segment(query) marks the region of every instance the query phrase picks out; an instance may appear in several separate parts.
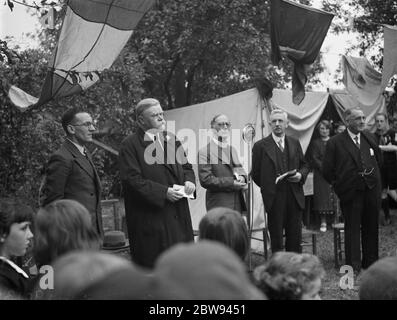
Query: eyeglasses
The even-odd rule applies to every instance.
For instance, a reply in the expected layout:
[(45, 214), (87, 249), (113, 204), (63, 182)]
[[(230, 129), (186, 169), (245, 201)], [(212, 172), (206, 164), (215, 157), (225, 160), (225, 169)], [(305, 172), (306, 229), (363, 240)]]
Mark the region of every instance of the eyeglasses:
[(95, 127), (95, 124), (91, 122), (85, 122), (81, 124), (70, 124), (73, 126), (84, 126), (88, 128), (91, 127)]
[(216, 122), (217, 125), (221, 127), (227, 126), (225, 127), (229, 128), (231, 127), (231, 123), (229, 122)]
[(160, 113), (151, 114), (150, 117), (155, 118), (162, 117), (163, 119), (164, 115), (164, 112), (158, 112)]

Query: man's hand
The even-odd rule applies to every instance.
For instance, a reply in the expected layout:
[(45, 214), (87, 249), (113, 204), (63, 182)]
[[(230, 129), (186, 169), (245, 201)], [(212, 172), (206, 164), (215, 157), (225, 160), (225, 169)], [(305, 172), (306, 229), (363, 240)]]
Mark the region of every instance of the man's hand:
[(186, 181), (185, 184), (185, 193), (188, 195), (192, 194), (195, 190), (196, 189), (195, 184), (189, 181)]
[(238, 175), (237, 181), (241, 183), (246, 183), (245, 177), (241, 175)]
[(175, 202), (182, 198), (183, 196), (182, 194), (172, 188), (169, 187), (167, 191), (167, 199), (171, 202)]
[(296, 183), (300, 181), (302, 177), (301, 173), (299, 172), (296, 173), (296, 174), (292, 176), (287, 178), (287, 179), (289, 182)]
[(233, 184), (234, 188), (238, 190), (246, 188), (247, 184), (244, 182), (240, 182), (236, 180), (234, 180)]

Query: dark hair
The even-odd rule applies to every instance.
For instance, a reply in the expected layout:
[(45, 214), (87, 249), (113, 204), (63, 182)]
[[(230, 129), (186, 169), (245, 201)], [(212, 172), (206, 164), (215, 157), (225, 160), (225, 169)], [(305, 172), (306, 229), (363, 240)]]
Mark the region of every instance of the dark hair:
[(219, 207), (210, 210), (201, 220), (199, 226), (199, 238), (217, 241), (223, 243), (234, 251), (243, 261), (247, 255), (249, 249), (248, 232), (246, 224), (240, 213), (236, 211), (227, 208)]
[(62, 125), (62, 126), (66, 134), (70, 134), (68, 132), (67, 127), (74, 119), (76, 115), (77, 114), (86, 112), (82, 110), (74, 107), (69, 109), (63, 114), (61, 121)]
[(271, 300), (300, 300), (304, 294), (308, 292), (311, 288), (313, 281), (324, 276), (325, 272), (321, 263), (315, 255), (305, 253), (301, 254), (290, 252), (276, 252), (266, 264), (257, 267), (254, 271), (254, 277), (256, 284), (266, 295)]
[(9, 198), (5, 199), (0, 199), (0, 234), (1, 236), (9, 234), (11, 225), (14, 223), (19, 223), (27, 221), (33, 222), (34, 212), (32, 208), (26, 204), (22, 203), (20, 199), (14, 199)]
[(329, 121), (327, 120), (322, 120), (317, 124), (316, 129), (319, 131), (321, 125), (325, 126), (327, 128), (325, 129), (330, 129), (331, 127), (331, 125)]
[(55, 259), (61, 255), (73, 250), (84, 249), (99, 249), (99, 238), (91, 222), (91, 218), (87, 209), (77, 201), (64, 199), (55, 201), (40, 209), (37, 214), (35, 226), (35, 244), (34, 248), (36, 260), (39, 266), (51, 264)]

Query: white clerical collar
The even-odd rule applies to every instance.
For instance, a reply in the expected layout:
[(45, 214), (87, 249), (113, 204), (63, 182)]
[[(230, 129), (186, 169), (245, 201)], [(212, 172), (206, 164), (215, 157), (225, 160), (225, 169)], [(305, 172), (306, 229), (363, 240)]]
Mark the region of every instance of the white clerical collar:
[(20, 268), (20, 267), (10, 260), (2, 256), (0, 256), (0, 260), (2, 260), (7, 263), (17, 272), (21, 274), (26, 278), (28, 279), (29, 277), (25, 272), (25, 271)]
[(357, 134), (352, 133), (349, 129), (348, 127), (347, 129), (348, 133), (351, 138), (355, 144), (356, 142), (355, 138), (357, 135), (358, 139), (358, 144), (360, 144), (360, 132)]
[(85, 147), (78, 144), (71, 140), (72, 139), (67, 138), (70, 142), (74, 144), (76, 147), (81, 153), (81, 154), (85, 156)]
[(277, 145), (279, 142), (280, 140), (281, 142), (284, 147), (285, 134), (282, 136), (280, 137), (276, 136), (272, 131), (272, 135), (273, 139), (276, 143)]

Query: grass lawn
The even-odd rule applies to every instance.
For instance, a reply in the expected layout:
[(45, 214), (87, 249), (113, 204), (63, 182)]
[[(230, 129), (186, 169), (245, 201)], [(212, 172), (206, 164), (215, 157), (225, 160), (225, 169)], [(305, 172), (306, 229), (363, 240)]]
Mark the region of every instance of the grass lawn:
[[(358, 300), (358, 289), (360, 282), (360, 273), (355, 281), (353, 289), (348, 289), (342, 290), (339, 286), (340, 279), (343, 275), (335, 268), (334, 259), (333, 236), (333, 229), (329, 229), (324, 233), (319, 233), (317, 237), (317, 254), (325, 269), (326, 275), (323, 281), (321, 295), (322, 299), (327, 300)], [(380, 219), (379, 238), (379, 254), (380, 258), (397, 255), (397, 211), (393, 209), (391, 213), (393, 221), (392, 225), (384, 226), (382, 225), (383, 219), (383, 215), (382, 213)], [(264, 259), (256, 255), (253, 255), (253, 267), (264, 262)], [(309, 248), (305, 248), (304, 252), (308, 252)]]

